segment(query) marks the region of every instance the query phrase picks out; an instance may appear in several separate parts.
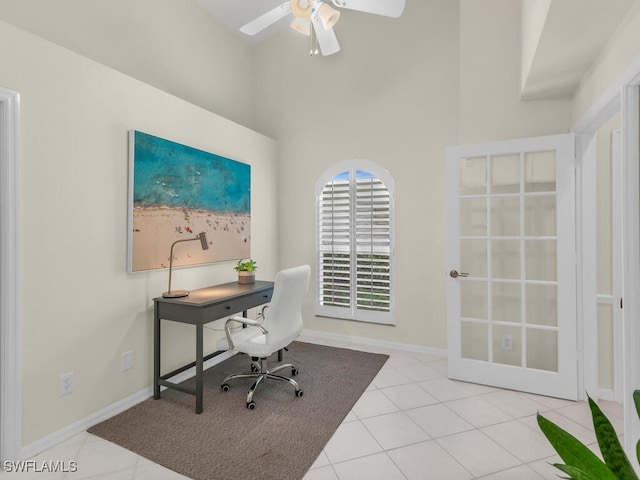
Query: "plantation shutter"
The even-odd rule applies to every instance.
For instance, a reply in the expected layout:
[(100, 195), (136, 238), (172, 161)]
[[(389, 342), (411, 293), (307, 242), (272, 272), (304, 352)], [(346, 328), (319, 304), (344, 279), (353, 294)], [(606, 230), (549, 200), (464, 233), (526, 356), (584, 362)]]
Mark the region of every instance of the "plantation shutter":
[(351, 211), (350, 184), (347, 171), (335, 178), (326, 185), (322, 192), (319, 205), (320, 213), (319, 239), (320, 247), (320, 274), (322, 279), (321, 288), (321, 303), (324, 305), (345, 308), (350, 308), (351, 284), (350, 258), (351, 242)]
[(354, 161), (349, 170), (341, 172), (319, 183), (317, 190), (318, 287), (316, 313), (320, 315), (379, 323), (393, 323), (392, 270), (392, 193), (387, 183), (392, 183), (389, 176), (386, 182), (373, 172), (376, 168), (356, 169), (364, 162), (368, 168), (376, 165), (363, 161)]
[(356, 261), (356, 309), (390, 312), (390, 250), (391, 246), (390, 231), (390, 194), (383, 182), (378, 178), (364, 175), (365, 172), (358, 171), (355, 180), (356, 186), (355, 239)]

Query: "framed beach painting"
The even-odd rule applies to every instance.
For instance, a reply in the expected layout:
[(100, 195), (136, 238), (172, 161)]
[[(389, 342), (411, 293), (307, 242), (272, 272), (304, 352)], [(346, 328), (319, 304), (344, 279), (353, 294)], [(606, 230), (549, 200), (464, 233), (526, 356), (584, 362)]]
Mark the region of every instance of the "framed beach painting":
[(169, 267), (169, 255), (171, 244), (177, 240), (194, 238), (201, 232), (206, 232), (209, 249), (203, 250), (200, 242), (183, 242), (174, 248), (173, 266), (196, 265), (250, 257), (251, 225), (251, 203), (250, 192), (251, 172), (250, 165), (138, 131), (129, 131), (129, 159), (130, 163), (129, 206), (128, 272), (136, 272)]

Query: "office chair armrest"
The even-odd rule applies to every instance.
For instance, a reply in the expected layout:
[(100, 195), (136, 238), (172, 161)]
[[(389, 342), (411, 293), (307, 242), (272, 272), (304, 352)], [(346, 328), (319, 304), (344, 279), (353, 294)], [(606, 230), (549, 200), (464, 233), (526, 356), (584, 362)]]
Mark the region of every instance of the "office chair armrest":
[(261, 324), (255, 320), (243, 317), (238, 316), (234, 316), (227, 319), (225, 323), (225, 333), (230, 350), (234, 348), (233, 342), (231, 336), (230, 327), (230, 323), (234, 321), (246, 325), (250, 326), (254, 326), (260, 329), (263, 334), (269, 334), (268, 330)]
[(238, 316), (235, 316), (228, 318), (225, 324), (225, 327), (229, 322), (234, 321), (250, 326), (254, 326), (260, 329), (264, 334), (268, 334), (268, 332), (264, 327), (264, 326), (255, 320), (248, 318)]

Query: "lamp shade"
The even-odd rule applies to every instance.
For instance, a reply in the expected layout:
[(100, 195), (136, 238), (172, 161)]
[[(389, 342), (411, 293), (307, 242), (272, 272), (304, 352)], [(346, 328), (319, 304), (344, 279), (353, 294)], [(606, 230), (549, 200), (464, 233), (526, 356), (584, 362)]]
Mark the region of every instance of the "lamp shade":
[(322, 23), (323, 27), (327, 30), (331, 29), (337, 22), (340, 16), (340, 12), (332, 7), (326, 3), (322, 3), (318, 10), (318, 16)]
[(198, 238), (199, 238), (201, 242), (201, 246), (203, 250), (207, 250), (209, 247), (209, 246), (205, 232), (202, 232), (198, 234)]

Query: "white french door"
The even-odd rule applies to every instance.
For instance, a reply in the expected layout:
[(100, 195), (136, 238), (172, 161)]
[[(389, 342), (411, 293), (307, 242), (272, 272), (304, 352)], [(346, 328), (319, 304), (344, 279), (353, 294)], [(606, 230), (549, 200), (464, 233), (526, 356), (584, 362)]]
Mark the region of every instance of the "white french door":
[(570, 399), (577, 399), (575, 200), (574, 136), (569, 134), (447, 148), (448, 214), (448, 360), (449, 378)]

